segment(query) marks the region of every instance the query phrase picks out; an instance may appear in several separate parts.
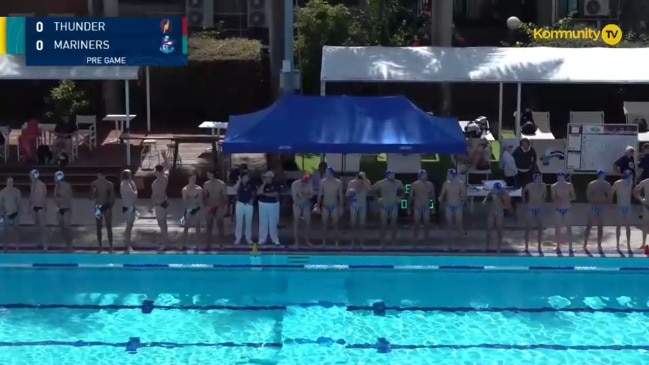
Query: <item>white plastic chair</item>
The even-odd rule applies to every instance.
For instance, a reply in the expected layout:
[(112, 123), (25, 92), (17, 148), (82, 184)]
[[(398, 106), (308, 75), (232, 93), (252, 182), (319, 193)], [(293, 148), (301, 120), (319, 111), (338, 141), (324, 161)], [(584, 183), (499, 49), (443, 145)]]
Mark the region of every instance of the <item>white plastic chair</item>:
[(76, 134), (75, 140), (73, 142), (73, 149), (76, 149), (76, 153), (78, 157), (78, 145), (82, 142), (86, 142), (90, 150), (97, 148), (97, 119), (95, 115), (76, 115), (76, 122), (78, 130)]
[(570, 111), (570, 123), (583, 124), (604, 124), (605, 120), (605, 116), (603, 111), (584, 111), (580, 112)]
[(549, 112), (545, 112), (533, 111), (532, 114), (533, 119), (535, 124), (539, 130), (546, 133), (550, 132), (551, 128), (550, 127), (550, 114)]
[[(153, 139), (144, 139), (142, 142), (142, 148), (140, 161), (142, 170), (153, 170), (153, 166), (160, 163), (160, 154), (157, 148), (157, 140)], [(148, 163), (146, 166), (146, 168), (144, 164), (146, 160)]]

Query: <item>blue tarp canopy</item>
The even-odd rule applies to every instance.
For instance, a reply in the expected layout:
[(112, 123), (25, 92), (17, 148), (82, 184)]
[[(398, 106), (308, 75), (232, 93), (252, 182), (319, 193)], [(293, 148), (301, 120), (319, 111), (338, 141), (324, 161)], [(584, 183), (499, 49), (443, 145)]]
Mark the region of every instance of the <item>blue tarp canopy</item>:
[(456, 118), (437, 117), (427, 114), (402, 96), (379, 97), (326, 96), (322, 97), (285, 96), (270, 107), (255, 113), (231, 117), (223, 146), (224, 153), (270, 153), (275, 152), (298, 153), (422, 153), (461, 154), (466, 153), (466, 140)]

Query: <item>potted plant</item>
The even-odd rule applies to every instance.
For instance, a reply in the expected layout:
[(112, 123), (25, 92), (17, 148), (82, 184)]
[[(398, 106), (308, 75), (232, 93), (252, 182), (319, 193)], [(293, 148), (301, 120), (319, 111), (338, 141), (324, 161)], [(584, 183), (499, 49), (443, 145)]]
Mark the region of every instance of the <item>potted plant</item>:
[(87, 112), (90, 106), (88, 99), (84, 91), (80, 89), (74, 81), (70, 80), (61, 80), (59, 85), (50, 90), (50, 94), (46, 99), (46, 104), (49, 108), (46, 117), (50, 123), (56, 123), (61, 120), (69, 122), (78, 114)]

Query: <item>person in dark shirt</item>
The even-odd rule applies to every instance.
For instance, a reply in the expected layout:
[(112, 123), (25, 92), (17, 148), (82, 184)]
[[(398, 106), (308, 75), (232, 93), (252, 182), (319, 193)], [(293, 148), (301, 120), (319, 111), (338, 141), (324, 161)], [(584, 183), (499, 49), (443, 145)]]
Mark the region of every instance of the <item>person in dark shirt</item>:
[(636, 179), (636, 184), (644, 180), (649, 178), (649, 143), (646, 143), (641, 147), (642, 155), (638, 162), (637, 166), (639, 171), (637, 181)]
[(635, 167), (636, 169), (635, 160), (635, 148), (631, 146), (627, 146), (625, 150), (625, 154), (616, 160), (613, 167), (615, 172), (622, 175), (627, 171), (631, 171), (631, 172), (635, 181)]
[(273, 182), (275, 175), (271, 170), (264, 173), (262, 182), (257, 191), (259, 206), (259, 244), (265, 244), (269, 235), (272, 242), (276, 245), (280, 245), (278, 234), (279, 215), (280, 211), (279, 202), (282, 186)]
[(248, 171), (244, 170), (240, 170), (239, 175), (235, 184), (234, 189), (236, 193), (235, 220), (235, 244), (241, 243), (242, 236), (245, 236), (246, 244), (252, 244), (252, 219), (254, 211), (253, 203), (257, 188), (250, 180)]
[(55, 138), (52, 145), (52, 151), (55, 159), (60, 159), (64, 153), (67, 154), (68, 158), (72, 155), (72, 136), (76, 133), (78, 129), (75, 123), (69, 121), (65, 121), (61, 120), (55, 125), (54, 132)]
[(524, 186), (533, 181), (533, 174), (538, 171), (537, 160), (537, 155), (528, 138), (521, 139), (519, 147), (514, 150), (513, 155), (518, 173), (516, 179), (518, 186)]
[(228, 181), (229, 185), (232, 185), (236, 183), (239, 179), (241, 172), (245, 172), (247, 173), (249, 172), (248, 165), (245, 163), (241, 163), (238, 167), (234, 168), (231, 169), (228, 177)]

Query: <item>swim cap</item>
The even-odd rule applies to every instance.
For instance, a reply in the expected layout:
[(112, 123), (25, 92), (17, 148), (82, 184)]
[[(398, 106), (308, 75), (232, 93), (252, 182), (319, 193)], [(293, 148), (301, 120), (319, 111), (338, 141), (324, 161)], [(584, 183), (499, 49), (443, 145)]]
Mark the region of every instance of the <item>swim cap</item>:
[(394, 171), (389, 169), (387, 170), (386, 171), (385, 176), (388, 177), (394, 176)]
[(310, 175), (309, 173), (305, 173), (302, 178), (303, 181), (306, 182), (310, 181)]
[(40, 175), (39, 171), (35, 169), (33, 169), (32, 171), (31, 169), (30, 175), (36, 179), (38, 179)]
[(64, 173), (61, 171), (57, 171), (54, 176), (56, 181), (62, 181), (64, 178)]
[(427, 175), (427, 171), (423, 169), (419, 171), (418, 176), (419, 178), (426, 177)]
[(537, 181), (538, 180), (543, 176), (539, 173), (534, 173), (533, 176), (533, 180)]
[(557, 176), (561, 176), (565, 177), (566, 175), (566, 173), (564, 171), (560, 170), (557, 172)]
[(457, 170), (455, 169), (448, 169), (447, 172), (448, 175), (453, 177), (457, 176)]
[(333, 167), (329, 167), (325, 170), (328, 172), (332, 175), (336, 174), (335, 173), (335, 171)]
[(495, 182), (493, 185), (493, 189), (498, 190), (502, 190), (503, 188), (503, 187), (502, 183), (498, 182)]
[(598, 169), (600, 170), (597, 170), (596, 174), (597, 176), (601, 176), (607, 174), (603, 171), (605, 170)]
[(365, 179), (366, 177), (366, 176), (365, 172), (361, 171), (359, 171), (357, 175), (357, 177), (361, 179)]
[(623, 175), (624, 175), (625, 178), (628, 178), (633, 176), (633, 172), (630, 170), (625, 170)]

